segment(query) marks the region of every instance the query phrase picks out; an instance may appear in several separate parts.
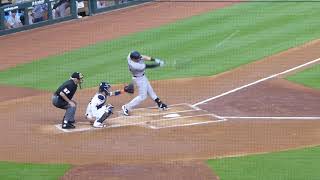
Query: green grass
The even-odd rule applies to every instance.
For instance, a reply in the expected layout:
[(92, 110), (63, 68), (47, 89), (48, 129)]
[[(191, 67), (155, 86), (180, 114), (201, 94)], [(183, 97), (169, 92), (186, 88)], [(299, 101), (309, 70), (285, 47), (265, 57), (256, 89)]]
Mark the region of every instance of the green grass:
[(320, 3), (271, 3), (243, 3), (197, 16), (157, 28), (134, 34), (110, 41), (100, 43), (60, 55), (39, 60), (0, 72), (0, 83), (49, 90), (54, 90), (74, 71), (79, 71), (84, 73), (86, 80), (84, 87), (94, 87), (102, 80), (106, 80), (112, 83), (121, 83), (130, 81), (130, 75), (127, 70), (126, 57), (130, 50), (136, 49), (145, 54), (164, 59), (168, 65), (162, 68), (147, 71), (149, 79), (165, 79), (196, 76), (205, 76), (217, 74), (290, 48), (320, 37), (319, 25), (320, 21)]
[(314, 66), (303, 71), (297, 73), (286, 78), (288, 80), (297, 83), (302, 84), (305, 86), (313, 88), (320, 89), (320, 66), (319, 64), (315, 66)]
[(220, 176), (221, 180), (320, 180), (320, 173), (319, 169), (320, 165), (320, 146), (317, 147), (295, 150), (257, 155), (243, 156), (245, 157), (226, 158), (213, 160), (209, 160), (208, 163), (209, 165), (218, 176)]
[(24, 180), (55, 180), (59, 179), (59, 177), (63, 176), (66, 171), (71, 167), (70, 165), (60, 164), (61, 165), (45, 164), (36, 164), (22, 163), (4, 162), (0, 162), (0, 179), (7, 180), (19, 180), (23, 179)]

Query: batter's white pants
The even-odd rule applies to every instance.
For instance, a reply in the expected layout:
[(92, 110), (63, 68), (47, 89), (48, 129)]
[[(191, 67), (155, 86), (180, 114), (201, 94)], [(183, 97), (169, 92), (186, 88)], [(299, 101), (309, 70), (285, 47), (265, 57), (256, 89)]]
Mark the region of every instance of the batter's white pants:
[(129, 111), (138, 105), (146, 99), (148, 95), (154, 100), (158, 97), (157, 96), (152, 87), (150, 84), (150, 83), (146, 76), (145, 75), (141, 77), (133, 77), (133, 81), (137, 87), (138, 89), (138, 96), (133, 99), (127, 104), (125, 105), (127, 109)]

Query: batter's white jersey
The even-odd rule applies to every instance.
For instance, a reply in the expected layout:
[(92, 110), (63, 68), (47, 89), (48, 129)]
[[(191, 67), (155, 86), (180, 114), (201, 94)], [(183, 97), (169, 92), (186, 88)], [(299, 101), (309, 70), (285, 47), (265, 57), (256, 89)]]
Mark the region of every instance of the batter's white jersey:
[(152, 87), (148, 79), (145, 74), (146, 65), (144, 62), (143, 58), (142, 58), (137, 62), (131, 60), (130, 55), (130, 53), (127, 58), (128, 64), (129, 69), (132, 74), (132, 79), (138, 88), (138, 91), (139, 95), (132, 100), (127, 104), (125, 105), (127, 109), (129, 111), (138, 105), (147, 98), (148, 94), (154, 101), (157, 97), (157, 96)]
[(86, 115), (89, 119), (93, 119), (97, 120), (99, 119), (103, 116), (106, 111), (107, 113), (107, 108), (105, 104), (107, 99), (107, 97), (102, 94), (98, 93), (94, 95), (94, 96), (88, 105), (86, 111)]
[(143, 59), (142, 58), (137, 62), (136, 62), (132, 60), (131, 61), (130, 55), (130, 53), (127, 58), (128, 63), (128, 67), (134, 78), (135, 77), (139, 77), (143, 76), (145, 72), (146, 64), (145, 64)]

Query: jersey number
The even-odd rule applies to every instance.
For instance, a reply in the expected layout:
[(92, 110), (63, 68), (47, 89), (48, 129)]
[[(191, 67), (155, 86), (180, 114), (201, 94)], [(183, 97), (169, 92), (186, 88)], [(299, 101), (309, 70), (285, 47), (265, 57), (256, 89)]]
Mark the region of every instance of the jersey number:
[(66, 94), (69, 94), (71, 92), (66, 88), (62, 91)]

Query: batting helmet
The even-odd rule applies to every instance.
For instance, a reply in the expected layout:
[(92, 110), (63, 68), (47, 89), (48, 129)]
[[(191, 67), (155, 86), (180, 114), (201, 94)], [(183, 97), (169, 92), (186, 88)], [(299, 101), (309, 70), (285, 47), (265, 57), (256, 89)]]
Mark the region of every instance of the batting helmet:
[(111, 86), (108, 82), (101, 82), (99, 86), (99, 91), (102, 92), (106, 92), (108, 94), (109, 91), (108, 91)]
[(142, 58), (141, 54), (137, 51), (132, 51), (130, 54), (130, 58), (133, 59), (137, 60)]

